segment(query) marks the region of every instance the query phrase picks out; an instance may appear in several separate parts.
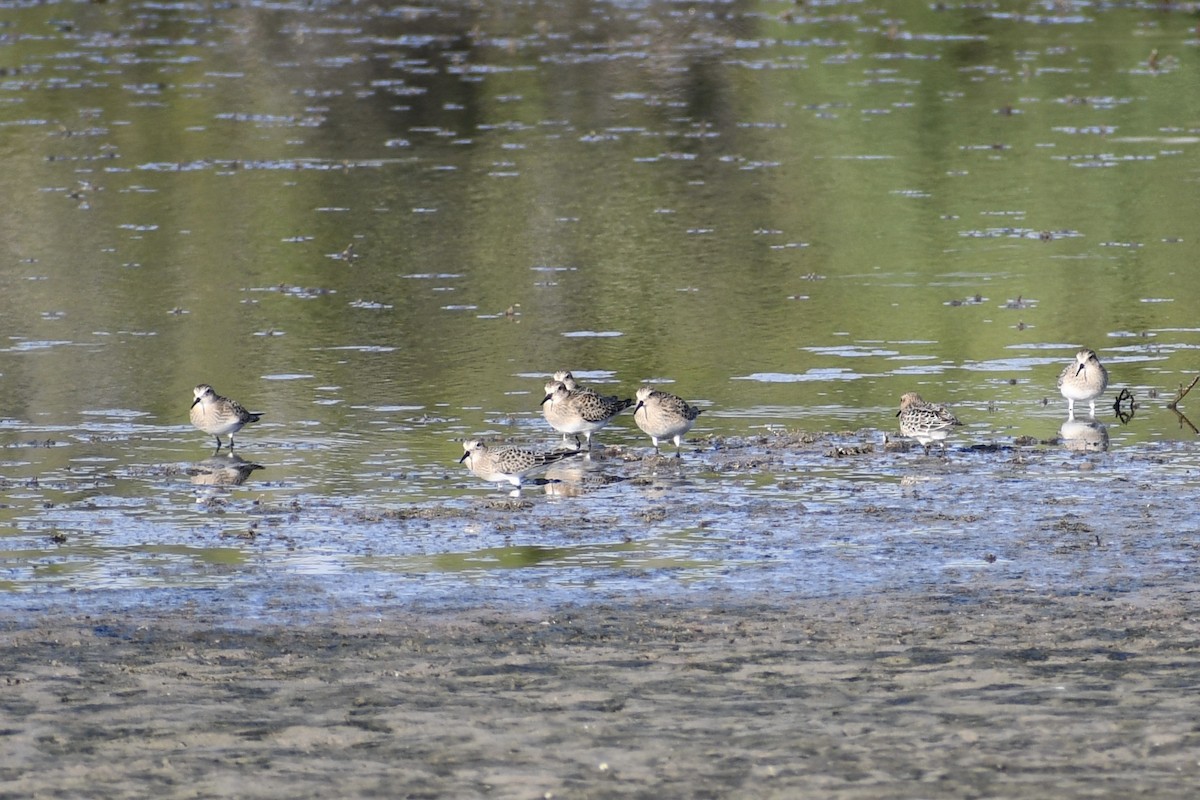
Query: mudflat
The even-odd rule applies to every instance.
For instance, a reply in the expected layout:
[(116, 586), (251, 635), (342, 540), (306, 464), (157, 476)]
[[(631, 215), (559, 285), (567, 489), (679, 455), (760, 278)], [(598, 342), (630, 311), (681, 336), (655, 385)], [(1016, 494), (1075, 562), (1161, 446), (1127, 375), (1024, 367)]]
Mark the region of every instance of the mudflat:
[(536, 608), (461, 608), (430, 613), (401, 607), (328, 612), (298, 624), (239, 620), (193, 607), (138, 614), (58, 612), (1, 616), (0, 797), (809, 797), (836, 798), (925, 797), (1193, 797), (1200, 778), (1200, 641), (1195, 588), (1174, 586), (1117, 595), (915, 591), (840, 599), (696, 593), (679, 602), (660, 598)]

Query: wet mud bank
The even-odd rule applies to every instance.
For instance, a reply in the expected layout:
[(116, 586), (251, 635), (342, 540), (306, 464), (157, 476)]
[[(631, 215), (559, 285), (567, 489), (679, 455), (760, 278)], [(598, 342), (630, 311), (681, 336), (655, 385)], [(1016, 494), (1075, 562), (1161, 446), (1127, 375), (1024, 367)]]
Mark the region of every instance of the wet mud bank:
[(1124, 594), (999, 592), (990, 589), (884, 593), (869, 597), (810, 599), (717, 592), (673, 599), (418, 612), (401, 606), (328, 612), (301, 625), (253, 622), (185, 607), (142, 615), (47, 613), (0, 617), (4, 765), (0, 767), (0, 797), (58, 796), (261, 797), (650, 797), (1189, 797), (1198, 777), (1196, 589), (1170, 586)]

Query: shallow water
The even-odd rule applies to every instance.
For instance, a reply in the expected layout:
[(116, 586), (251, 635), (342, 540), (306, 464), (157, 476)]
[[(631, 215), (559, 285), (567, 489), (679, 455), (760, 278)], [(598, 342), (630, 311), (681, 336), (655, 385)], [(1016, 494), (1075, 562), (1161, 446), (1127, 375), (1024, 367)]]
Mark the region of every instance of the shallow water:
[[(1079, 566), (1042, 547), (1063, 519), (1102, 536), (1088, 554), (1087, 579), (1115, 587), (1168, 578), (1193, 562), (1178, 527), (1143, 510), (1170, 504), (1194, 486), (1196, 432), (1165, 405), (1198, 372), (1193, 197), (1199, 102), (1188, 73), (1198, 48), (1192, 17), (1168, 6), (1038, 5), (1019, 15), (971, 5), (721, 3), (647, 4), (449, 3), (393, 8), (331, 4), (11, 4), (0, 32), (0, 142), (8, 189), (0, 200), (0, 549), (0, 583), (12, 604), (89, 589), (131, 598), (234, 588), (301, 605), (392, 595), (449, 602), (466, 594), (685, 592), (694, 586), (766, 586), (815, 595), (987, 579), (1054, 589), (1077, 581)], [(544, 377), (558, 368), (624, 395), (652, 380), (704, 408), (683, 460), (645, 459), (649, 444), (626, 416), (598, 436), (608, 448), (513, 501), (460, 468), (461, 439), (483, 435), (551, 448), (558, 442), (537, 413)], [(186, 421), (192, 386), (204, 380), (266, 416), (237, 436), (239, 455), (260, 466), (235, 487), (195, 483), (213, 444)], [(1065, 409), (1054, 379), (1081, 344), (1097, 349), (1112, 378), (1099, 409), (1109, 449), (1081, 455), (1059, 441)], [(901, 392), (950, 403), (964, 423), (947, 459), (884, 448)], [(1129, 422), (1115, 420), (1110, 404), (1124, 387), (1140, 404)], [(1110, 542), (1133, 526), (1140, 546), (1131, 551)], [(811, 444), (779, 432), (814, 431)]]

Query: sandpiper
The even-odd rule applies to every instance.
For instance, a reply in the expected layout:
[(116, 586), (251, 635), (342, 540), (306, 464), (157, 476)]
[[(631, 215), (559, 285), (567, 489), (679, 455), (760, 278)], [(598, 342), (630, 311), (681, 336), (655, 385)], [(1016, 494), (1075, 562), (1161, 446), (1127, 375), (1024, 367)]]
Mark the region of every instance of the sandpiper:
[(914, 392), (909, 392), (902, 395), (898, 417), (902, 436), (916, 439), (928, 453), (929, 444), (935, 441), (942, 442), (953, 428), (962, 424), (944, 405), (927, 403), (920, 395)]
[(574, 391), (581, 388), (570, 371), (561, 370), (554, 373), (552, 378), (552, 382), (560, 382), (564, 384), (569, 391)]
[[(544, 383), (544, 398), (541, 404), (542, 413), (547, 422), (557, 431), (561, 432), (563, 437), (563, 443), (566, 444), (568, 435), (564, 427), (569, 427), (572, 420), (565, 403), (557, 404), (553, 402), (553, 396), (558, 388), (567, 386), (562, 381), (554, 379)], [(556, 375), (565, 374), (569, 377), (569, 373), (556, 373)], [(575, 443), (578, 449), (578, 442)]]
[(692, 427), (701, 410), (692, 406), (678, 396), (657, 390), (647, 385), (639, 388), (636, 393), (637, 404), (634, 410), (634, 421), (640, 429), (651, 437), (656, 454), (659, 450), (659, 439), (673, 440), (677, 448), (676, 457), (680, 456), (682, 438)]
[(195, 398), (190, 408), (190, 419), (193, 425), (204, 432), (214, 435), (217, 441), (217, 453), (222, 447), (221, 434), (229, 434), (229, 452), (234, 450), (233, 434), (249, 423), (257, 422), (261, 415), (249, 412), (239, 403), (231, 399), (218, 395), (210, 385), (201, 383), (192, 390)]
[(1073, 363), (1064, 368), (1057, 380), (1057, 385), (1063, 395), (1068, 401), (1068, 419), (1074, 419), (1073, 409), (1075, 401), (1088, 402), (1091, 416), (1095, 417), (1095, 401), (1106, 389), (1108, 381), (1108, 373), (1093, 350), (1085, 348), (1078, 351)]
[(542, 401), (544, 415), (553, 428), (561, 433), (575, 435), (577, 448), (581, 446), (578, 434), (584, 434), (590, 451), (592, 434), (605, 426), (621, 411), (634, 405), (632, 400), (602, 395), (592, 389), (584, 388), (569, 389), (567, 383), (560, 381), (552, 381), (546, 385), (547, 392)]
[(523, 479), (526, 475), (544, 468), (566, 457), (575, 455), (578, 451), (557, 451), (542, 453), (510, 446), (491, 447), (479, 440), (472, 439), (464, 442), (463, 447), (465, 452), (458, 462), (465, 462), (473, 474), (487, 481), (494, 482), (509, 482), (519, 490)]

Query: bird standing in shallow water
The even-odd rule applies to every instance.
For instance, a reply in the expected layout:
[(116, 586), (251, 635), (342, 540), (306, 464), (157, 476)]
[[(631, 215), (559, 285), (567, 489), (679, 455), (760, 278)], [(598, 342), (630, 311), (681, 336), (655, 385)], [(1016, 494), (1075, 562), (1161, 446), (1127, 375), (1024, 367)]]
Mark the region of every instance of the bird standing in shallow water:
[(486, 481), (495, 482), (509, 482), (520, 490), (523, 478), (530, 473), (543, 469), (566, 457), (574, 455), (579, 451), (560, 451), (541, 453), (510, 446), (491, 447), (479, 440), (472, 439), (464, 442), (463, 447), (465, 452), (458, 462), (465, 462), (472, 473)]
[(929, 444), (935, 441), (941, 442), (948, 436), (952, 429), (962, 424), (944, 405), (927, 403), (920, 395), (914, 392), (907, 392), (902, 397), (898, 414), (901, 436), (916, 439), (928, 453)]
[(676, 457), (680, 456), (682, 437), (690, 430), (701, 411), (675, 395), (657, 390), (650, 386), (642, 386), (636, 392), (637, 404), (634, 410), (634, 421), (640, 429), (651, 437), (657, 454), (659, 447), (659, 439), (673, 440), (677, 448)]
[(216, 437), (217, 444), (216, 453), (222, 448), (221, 434), (228, 434), (230, 453), (234, 448), (233, 435), (247, 424), (259, 421), (261, 415), (249, 412), (239, 403), (231, 399), (218, 395), (209, 384), (199, 384), (193, 391), (195, 397), (190, 410), (190, 420), (195, 427)]
[[(554, 399), (555, 391), (561, 388), (565, 388), (566, 392), (562, 393), (564, 397), (570, 391), (570, 387), (558, 380), (551, 380), (544, 384), (544, 400), (540, 403), (543, 416), (553, 429), (561, 433), (563, 444), (567, 444), (568, 433), (567, 428), (571, 427), (574, 418), (570, 413), (565, 403), (555, 404)], [(576, 447), (578, 450), (579, 444), (576, 436)]]
[(1063, 369), (1057, 380), (1057, 385), (1061, 393), (1068, 401), (1068, 419), (1074, 419), (1073, 406), (1076, 401), (1088, 402), (1091, 416), (1095, 417), (1095, 401), (1106, 389), (1108, 381), (1108, 373), (1093, 350), (1085, 348), (1078, 351), (1073, 362)]
[(575, 383), (569, 372), (564, 374), (565, 380), (557, 379), (546, 384), (546, 394), (542, 402), (544, 416), (554, 429), (564, 434), (574, 435), (577, 447), (581, 447), (578, 434), (584, 434), (590, 451), (592, 434), (604, 427), (621, 411), (632, 406), (634, 401), (613, 396), (604, 396), (589, 388), (579, 387), (572, 389), (568, 382)]

